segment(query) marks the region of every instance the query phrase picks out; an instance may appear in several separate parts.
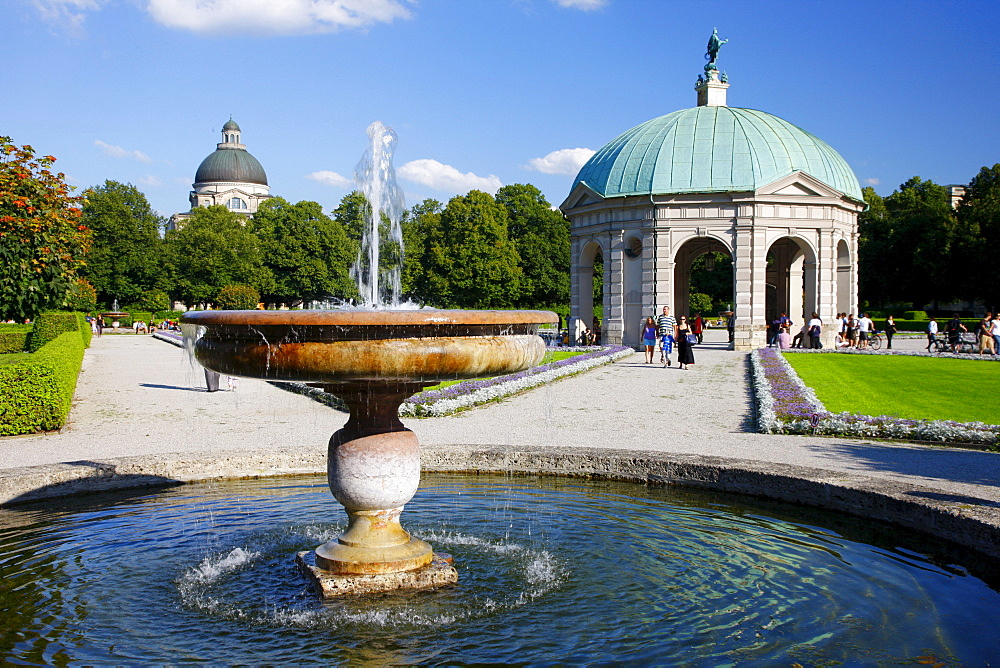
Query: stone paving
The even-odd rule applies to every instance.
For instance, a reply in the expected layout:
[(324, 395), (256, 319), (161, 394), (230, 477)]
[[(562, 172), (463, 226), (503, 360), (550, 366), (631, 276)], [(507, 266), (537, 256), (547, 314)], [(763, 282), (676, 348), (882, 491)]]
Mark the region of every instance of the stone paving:
[[(489, 405), (448, 417), (405, 420), (427, 448), (497, 447), (502, 448), (599, 448), (731, 458), (814, 468), (933, 489), (949, 495), (1000, 502), (1000, 454), (934, 446), (815, 437), (762, 435), (753, 432), (753, 410), (746, 372), (747, 355), (724, 350), (723, 332), (709, 332), (705, 345), (696, 349), (697, 364), (689, 371), (644, 364), (644, 354)], [(328, 437), (346, 421), (343, 413), (260, 381), (241, 379), (235, 391), (205, 392), (203, 372), (189, 362), (186, 351), (148, 336), (123, 334), (95, 338), (86, 354), (69, 423), (59, 434), (0, 438), (0, 472), (9, 480), (25, 468), (59, 464), (94, 468), (125, 457), (224, 458), (231, 461), (280, 451), (300, 460), (298, 468), (321, 470)], [(920, 349), (923, 340), (897, 341), (897, 348)]]

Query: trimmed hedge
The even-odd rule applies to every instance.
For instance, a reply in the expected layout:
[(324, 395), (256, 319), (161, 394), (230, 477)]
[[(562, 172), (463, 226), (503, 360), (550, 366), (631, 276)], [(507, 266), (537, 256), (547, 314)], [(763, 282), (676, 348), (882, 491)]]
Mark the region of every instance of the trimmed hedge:
[(47, 312), (39, 315), (35, 322), (29, 339), (27, 348), (28, 352), (37, 352), (44, 346), (66, 332), (78, 332), (85, 347), (89, 347), (91, 336), (90, 326), (86, 323), (85, 317), (82, 313), (66, 312)]
[(69, 331), (61, 334), (24, 361), (0, 366), (0, 436), (23, 434), (59, 429), (63, 426), (69, 412), (84, 354), (83, 340), (77, 331)]
[(27, 350), (28, 342), (33, 325), (29, 324), (25, 325), (19, 324), (0, 324), (0, 354), (15, 353), (23, 352)]

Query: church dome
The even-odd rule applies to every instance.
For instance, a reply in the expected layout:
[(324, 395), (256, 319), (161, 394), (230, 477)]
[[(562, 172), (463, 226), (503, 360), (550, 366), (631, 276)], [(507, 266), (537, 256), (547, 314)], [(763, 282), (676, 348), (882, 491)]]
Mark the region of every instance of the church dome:
[(200, 184), (214, 182), (226, 182), (249, 183), (263, 185), (268, 185), (266, 174), (259, 161), (244, 149), (224, 147), (221, 146), (204, 159), (198, 168), (195, 177), (195, 184)]
[(843, 194), (858, 201), (862, 200), (860, 185), (854, 173), (841, 156), (825, 142), (785, 120), (761, 111), (723, 106), (700, 106), (674, 112), (639, 125), (618, 136), (591, 157), (578, 174), (573, 186), (582, 183), (606, 198), (634, 195), (727, 192), (750, 192), (797, 171), (804, 172)]

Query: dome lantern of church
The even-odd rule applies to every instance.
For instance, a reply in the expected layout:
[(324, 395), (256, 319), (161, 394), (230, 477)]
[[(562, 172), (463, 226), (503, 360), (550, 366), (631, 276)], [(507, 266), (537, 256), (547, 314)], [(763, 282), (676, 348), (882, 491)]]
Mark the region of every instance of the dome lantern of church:
[[(857, 215), (864, 207), (859, 181), (845, 160), (827, 142), (768, 112), (727, 106), (728, 76), (717, 69), (718, 51), (725, 42), (713, 31), (706, 55), (707, 63), (695, 86), (698, 106), (669, 113), (627, 130), (598, 150), (580, 170), (561, 208), (572, 225), (571, 325), (576, 329), (592, 326), (594, 306), (589, 297), (595, 261), (604, 263), (603, 329), (607, 342), (637, 345), (640, 321), (668, 306), (678, 315), (688, 312), (692, 265), (703, 254), (727, 253), (733, 260), (732, 312), (735, 317), (732, 346), (748, 350), (763, 344), (767, 322), (785, 312), (799, 325), (814, 312), (830, 323), (838, 311), (857, 311)], [(832, 344), (836, 328), (827, 327), (825, 342)]]

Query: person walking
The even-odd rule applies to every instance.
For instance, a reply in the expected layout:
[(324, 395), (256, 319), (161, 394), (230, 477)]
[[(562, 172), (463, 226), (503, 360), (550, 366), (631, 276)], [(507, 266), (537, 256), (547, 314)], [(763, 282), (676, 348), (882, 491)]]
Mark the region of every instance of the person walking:
[(662, 309), (662, 313), (657, 319), (657, 326), (661, 347), (661, 357), (660, 361), (665, 367), (671, 365), (670, 355), (672, 352), (676, 327), (676, 320), (670, 313), (669, 307), (665, 306)]
[(821, 338), (822, 328), (822, 321), (816, 312), (812, 312), (810, 320), (808, 324), (808, 331), (810, 340), (809, 347), (813, 349), (818, 349), (822, 348)]
[(927, 330), (927, 336), (928, 340), (927, 351), (931, 351), (932, 346), (935, 344), (938, 331), (938, 324), (935, 317), (931, 317), (928, 323)]
[(693, 340), (697, 340), (685, 316), (681, 316), (677, 322), (675, 338), (678, 351), (678, 361), (680, 369), (687, 370), (688, 366), (695, 363), (693, 352)]
[(951, 348), (952, 353), (957, 353), (961, 339), (962, 333), (967, 332), (967, 328), (963, 325), (959, 317), (958, 313), (954, 313), (953, 316), (946, 325), (945, 331), (948, 337), (948, 342)]
[(873, 330), (873, 323), (866, 313), (861, 313), (858, 321), (859, 339), (859, 349), (867, 349), (869, 346), (870, 335)]
[(656, 342), (657, 326), (652, 316), (647, 317), (642, 329), (641, 338), (645, 347), (646, 359), (646, 364), (652, 364)]
[(696, 314), (692, 324), (692, 332), (696, 335), (698, 344), (703, 343), (704, 320), (700, 312)]
[(891, 315), (889, 315), (885, 323), (885, 331), (887, 342), (887, 349), (892, 349), (892, 341), (893, 335), (897, 333), (897, 328), (894, 321), (894, 317)]
[(988, 311), (978, 325), (979, 353), (981, 356), (987, 352), (993, 355), (997, 354), (994, 344), (994, 340), (992, 332), (993, 314)]

